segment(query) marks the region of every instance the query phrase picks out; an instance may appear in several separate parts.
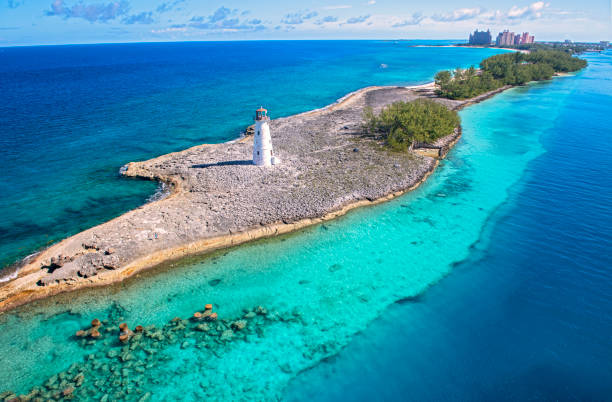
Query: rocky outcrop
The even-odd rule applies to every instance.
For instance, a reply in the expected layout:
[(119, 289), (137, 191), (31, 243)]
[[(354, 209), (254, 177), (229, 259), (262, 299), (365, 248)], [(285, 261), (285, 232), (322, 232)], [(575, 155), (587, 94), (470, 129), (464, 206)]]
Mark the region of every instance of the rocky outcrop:
[(453, 134), (443, 137), (437, 140), (432, 144), (422, 143), (418, 143), (413, 150), (415, 152), (423, 156), (440, 159), (445, 157), (451, 149), (461, 137), (461, 127), (459, 127), (454, 130)]

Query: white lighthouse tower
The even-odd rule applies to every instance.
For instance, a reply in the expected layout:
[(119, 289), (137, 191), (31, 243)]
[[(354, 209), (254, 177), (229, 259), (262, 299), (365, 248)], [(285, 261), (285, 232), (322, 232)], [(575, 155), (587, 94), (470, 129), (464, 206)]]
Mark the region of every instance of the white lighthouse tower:
[(269, 166), (278, 164), (281, 161), (273, 155), (273, 149), (271, 139), (269, 124), (269, 118), (267, 115), (267, 110), (262, 107), (256, 110), (253, 150), (253, 161), (255, 165), (262, 166)]

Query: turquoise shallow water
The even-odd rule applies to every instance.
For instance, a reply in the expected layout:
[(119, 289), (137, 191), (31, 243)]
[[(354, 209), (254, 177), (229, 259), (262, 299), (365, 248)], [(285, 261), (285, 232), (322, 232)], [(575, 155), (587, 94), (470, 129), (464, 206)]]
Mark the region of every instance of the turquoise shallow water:
[(325, 106), (347, 93), (368, 85), (417, 84), (430, 81), (437, 70), (474, 64), (500, 50), (414, 47), (418, 44), (451, 43), (436, 41), (385, 42), (381, 41), (282, 41), (278, 42), (230, 42), (126, 44), (0, 48), (0, 164), (3, 169), (3, 179), (0, 183), (0, 268), (46, 245), (110, 219), (145, 202), (155, 192), (155, 183), (119, 178), (119, 168), (130, 161), (147, 159), (203, 143), (214, 143), (235, 139), (251, 121), (252, 111), (264, 103), (273, 117), (281, 117)]

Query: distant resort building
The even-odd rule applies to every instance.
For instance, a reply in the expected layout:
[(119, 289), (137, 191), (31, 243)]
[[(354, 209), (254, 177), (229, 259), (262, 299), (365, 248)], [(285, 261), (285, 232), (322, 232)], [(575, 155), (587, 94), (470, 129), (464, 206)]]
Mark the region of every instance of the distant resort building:
[(492, 36), (489, 29), (485, 32), (486, 31), (481, 31), (475, 30), (473, 34), (470, 34), (469, 40), (469, 44), (472, 45), (490, 45), (492, 41)]
[(529, 35), (529, 32), (524, 32), (520, 38), (520, 43), (517, 44), (532, 44), (535, 42), (535, 38), (533, 35)]
[[(497, 46), (515, 46), (535, 43), (535, 37), (527, 32), (521, 34), (517, 34), (508, 30), (499, 33), (494, 44)], [(491, 45), (492, 41), (492, 36), (490, 30), (484, 31), (475, 30), (469, 37), (469, 45)]]
[(533, 35), (529, 35), (529, 32), (525, 32), (521, 35), (522, 34), (516, 34), (507, 30), (499, 33), (496, 40), (496, 46), (515, 46), (527, 44), (532, 44), (535, 42), (535, 38)]

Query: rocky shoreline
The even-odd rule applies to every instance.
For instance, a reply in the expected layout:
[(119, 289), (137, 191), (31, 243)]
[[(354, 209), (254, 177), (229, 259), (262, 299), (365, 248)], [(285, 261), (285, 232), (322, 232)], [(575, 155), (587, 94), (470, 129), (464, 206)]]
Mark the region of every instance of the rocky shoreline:
[(0, 285), (0, 312), (39, 299), (63, 292), (118, 282), (140, 271), (167, 261), (236, 245), (259, 238), (279, 235), (343, 215), (351, 209), (388, 200), (415, 188), (433, 172), (439, 161), (460, 138), (460, 128), (434, 143), (408, 153), (393, 152), (382, 146), (379, 140), (365, 135), (361, 128), (363, 110), (367, 105), (377, 111), (394, 101), (431, 98), (455, 110), (483, 100), (508, 87), (469, 100), (459, 101), (437, 98), (433, 84), (411, 87), (368, 87), (352, 93), (325, 108), (271, 121), (270, 126), (276, 154), (283, 160), (282, 165), (269, 168), (254, 166), (251, 162), (252, 136), (227, 143), (197, 146), (146, 161), (129, 163), (122, 170), (123, 175), (160, 181), (169, 187), (170, 195), (126, 213), (114, 219), (68, 238), (44, 250), (24, 263), (17, 277)]

